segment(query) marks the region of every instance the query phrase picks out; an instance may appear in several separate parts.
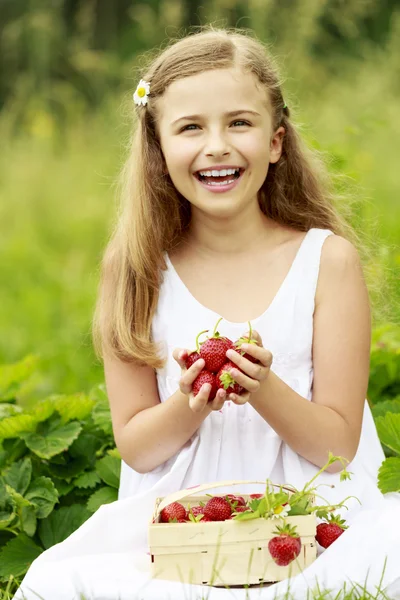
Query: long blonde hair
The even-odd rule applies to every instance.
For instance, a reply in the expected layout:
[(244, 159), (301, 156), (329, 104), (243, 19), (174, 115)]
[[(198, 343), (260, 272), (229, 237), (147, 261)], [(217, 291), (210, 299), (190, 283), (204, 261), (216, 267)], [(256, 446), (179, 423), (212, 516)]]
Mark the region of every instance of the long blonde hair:
[(164, 255), (178, 243), (190, 223), (190, 203), (177, 191), (165, 170), (165, 163), (157, 133), (157, 99), (161, 97), (172, 82), (209, 70), (238, 67), (254, 75), (269, 94), (274, 130), (282, 125), (285, 129), (282, 156), (276, 164), (270, 164), (267, 177), (259, 193), (259, 204), (263, 213), (278, 223), (304, 232), (314, 227), (325, 228), (354, 241), (357, 236), (335, 208), (331, 182), (323, 163), (318, 156), (303, 144), (283, 99), (278, 70), (266, 47), (251, 36), (234, 30), (216, 29), (209, 25), (201, 31), (173, 42), (156, 56), (140, 77), (152, 83), (148, 105), (137, 109), (130, 154), (121, 174), (121, 211), (118, 222), (104, 255), (101, 279), (93, 326), (94, 344), (99, 357), (109, 354), (125, 361), (134, 361), (160, 369), (165, 362), (151, 336), (151, 324), (157, 305), (162, 272), (166, 268)]

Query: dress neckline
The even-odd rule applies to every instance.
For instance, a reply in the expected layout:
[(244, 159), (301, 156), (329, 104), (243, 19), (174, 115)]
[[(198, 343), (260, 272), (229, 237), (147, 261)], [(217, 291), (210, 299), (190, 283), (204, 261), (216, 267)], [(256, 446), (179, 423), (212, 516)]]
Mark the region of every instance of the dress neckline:
[[(193, 304), (195, 304), (204, 311), (215, 317), (215, 319), (222, 317), (225, 323), (233, 327), (246, 327), (249, 321), (241, 322), (237, 322), (228, 320), (224, 316), (219, 314), (215, 311), (201, 303), (190, 291), (177, 272), (169, 257), (168, 253), (166, 253), (165, 257), (168, 269), (167, 269), (182, 290)], [(306, 233), (303, 238), (298, 249), (289, 269), (285, 277), (268, 307), (258, 316), (251, 320), (252, 325), (255, 325), (269, 314), (277, 303), (279, 299), (283, 294), (291, 278), (305, 246), (310, 233), (314, 229), (310, 229)]]

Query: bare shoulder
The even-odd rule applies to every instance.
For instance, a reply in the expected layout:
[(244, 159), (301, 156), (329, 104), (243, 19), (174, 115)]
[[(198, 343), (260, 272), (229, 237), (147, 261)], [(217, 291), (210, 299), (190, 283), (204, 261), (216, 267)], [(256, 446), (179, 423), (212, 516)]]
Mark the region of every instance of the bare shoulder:
[(359, 254), (356, 248), (351, 242), (339, 235), (330, 235), (325, 241), (323, 245), (321, 254), (319, 276), (316, 295), (317, 304), (325, 294), (340, 290), (344, 291), (343, 287), (349, 284), (365, 287), (365, 283), (362, 266)]
[(361, 265), (358, 251), (354, 245), (348, 240), (341, 236), (337, 235), (329, 235), (325, 241), (322, 248), (321, 259), (321, 267), (339, 269), (343, 269), (352, 265), (354, 266)]

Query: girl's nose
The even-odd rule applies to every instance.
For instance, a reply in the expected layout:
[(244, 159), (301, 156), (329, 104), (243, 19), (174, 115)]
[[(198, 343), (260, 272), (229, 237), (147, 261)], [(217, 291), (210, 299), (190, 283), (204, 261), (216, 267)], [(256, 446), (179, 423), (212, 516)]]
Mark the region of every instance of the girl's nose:
[(214, 133), (208, 137), (204, 150), (205, 156), (222, 156), (229, 155), (230, 151), (229, 145), (227, 141), (223, 135)]

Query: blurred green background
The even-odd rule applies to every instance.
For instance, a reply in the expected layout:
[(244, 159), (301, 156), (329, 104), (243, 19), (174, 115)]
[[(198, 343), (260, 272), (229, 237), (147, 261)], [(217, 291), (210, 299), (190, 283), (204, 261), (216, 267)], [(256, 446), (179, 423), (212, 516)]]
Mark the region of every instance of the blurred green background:
[(102, 253), (114, 221), (116, 209), (115, 181), (124, 159), (129, 136), (131, 99), (145, 52), (189, 31), (189, 27), (207, 24), (251, 29), (264, 41), (268, 42), (282, 69), (285, 97), (308, 142), (325, 154), (340, 190), (353, 197), (350, 220), (370, 243), (372, 253), (367, 268), (376, 301), (375, 326), (385, 321), (400, 323), (400, 178), (399, 174), (400, 118), (400, 0), (205, 0), (201, 3), (189, 0), (0, 0), (0, 322), (0, 363), (16, 362), (31, 353), (40, 356), (40, 368), (22, 391), (21, 402), (30, 403), (52, 392), (68, 393), (89, 390), (92, 385), (103, 380), (103, 372), (93, 353), (90, 330)]

